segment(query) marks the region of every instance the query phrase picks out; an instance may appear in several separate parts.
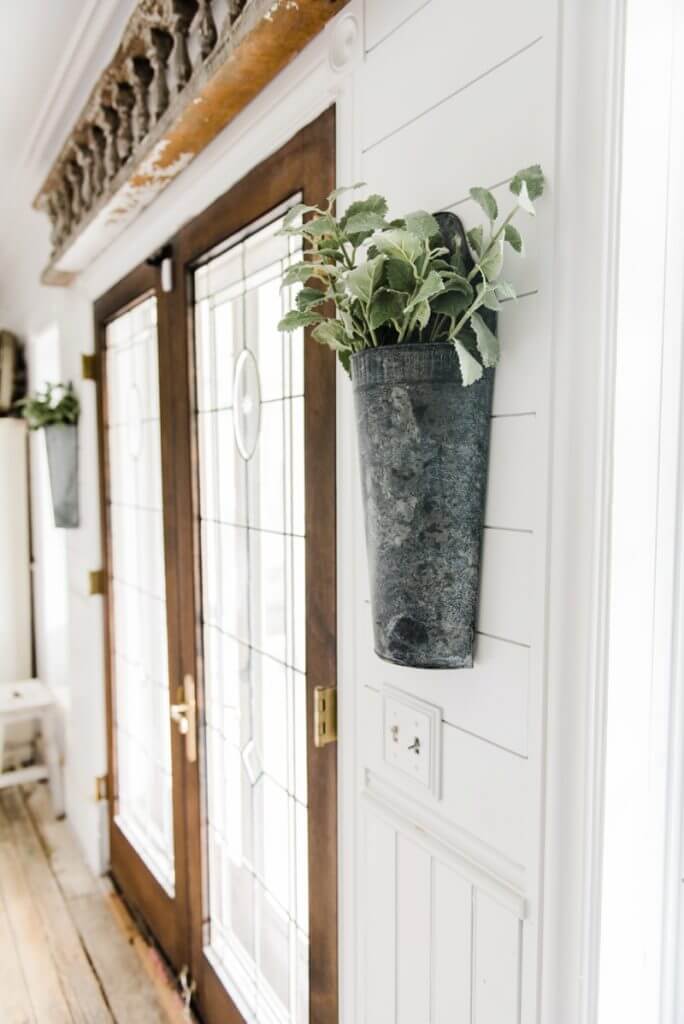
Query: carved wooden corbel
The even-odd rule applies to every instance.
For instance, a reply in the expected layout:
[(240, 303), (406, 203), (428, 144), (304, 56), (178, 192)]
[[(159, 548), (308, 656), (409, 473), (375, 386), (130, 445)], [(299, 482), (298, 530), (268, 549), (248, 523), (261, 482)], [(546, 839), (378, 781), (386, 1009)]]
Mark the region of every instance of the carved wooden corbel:
[(135, 104), (135, 94), (131, 85), (127, 82), (118, 82), (116, 89), (116, 108), (119, 115), (119, 126), (117, 134), (117, 149), (121, 164), (125, 164), (132, 152), (133, 146), (133, 136), (132, 115)]
[(188, 47), (188, 38), (191, 24), (194, 19), (198, 9), (198, 0), (171, 0), (171, 10), (170, 19), (174, 42), (173, 57), (176, 93), (180, 92), (191, 78), (192, 68)]
[(198, 23), (200, 38), (200, 52), (202, 60), (206, 60), (216, 45), (218, 38), (218, 33), (212, 10), (211, 0), (199, 0), (199, 16)]
[(135, 143), (139, 144), (146, 137), (150, 124), (149, 93), (154, 74), (152, 66), (148, 58), (142, 55), (137, 55), (129, 59), (129, 64), (136, 101), (133, 113), (133, 128)]
[(88, 133), (91, 145), (92, 161), (92, 168), (91, 177), (93, 192), (94, 196), (100, 196), (104, 190), (106, 178), (105, 160), (106, 140), (104, 130), (97, 124), (93, 123), (88, 126)]
[(120, 118), (117, 111), (113, 106), (106, 104), (102, 106), (103, 128), (105, 140), (104, 162), (106, 178), (109, 181), (114, 178), (119, 169), (120, 163), (117, 143)]
[(154, 26), (149, 31), (149, 45), (148, 56), (154, 72), (154, 77), (151, 90), (152, 98), (151, 112), (155, 121), (159, 120), (169, 105), (168, 62), (173, 46), (173, 38), (165, 29)]
[(77, 223), (81, 218), (84, 208), (81, 191), (83, 175), (81, 169), (73, 158), (66, 162), (65, 171), (71, 190), (71, 209), (73, 221)]

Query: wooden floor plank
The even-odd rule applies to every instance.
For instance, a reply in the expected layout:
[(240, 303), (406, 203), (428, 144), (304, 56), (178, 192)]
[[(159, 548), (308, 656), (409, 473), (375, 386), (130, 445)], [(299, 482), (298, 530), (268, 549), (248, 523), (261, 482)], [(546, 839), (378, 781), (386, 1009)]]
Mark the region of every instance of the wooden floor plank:
[(3, 899), (0, 895), (0, 1020), (5, 1024), (35, 1024), (35, 1018), (6, 909)]
[(31, 791), (25, 790), (26, 805), (64, 899), (65, 905), (90, 959), (116, 1024), (187, 1024), (195, 1019), (184, 1012), (182, 1001), (165, 964), (155, 949), (143, 938), (109, 880), (94, 877), (86, 867), (67, 821), (55, 821), (46, 786), (37, 786)]
[(168, 1018), (159, 1003), (137, 955), (123, 933), (116, 926), (109, 910), (99, 894), (76, 897), (70, 903), (70, 911), (88, 950), (94, 968), (107, 995), (109, 1005), (117, 1022), (139, 1022), (146, 1024), (168, 1024)]
[(112, 1024), (112, 1019), (97, 978), (94, 974), (71, 916), (65, 912), (64, 898), (50, 867), (33, 824), (17, 791), (3, 796), (5, 813), (10, 823), (15, 847), (21, 851), (21, 867), (35, 905), (42, 920), (50, 951), (70, 1013), (75, 1024)]
[(37, 1024), (74, 1024), (73, 1020), (63, 993), (57, 971), (51, 955), (44, 927), (22, 869), (21, 854), (14, 846), (11, 823), (7, 819), (6, 804), (15, 792), (10, 790), (4, 793), (0, 802), (0, 888), (33, 1007)]

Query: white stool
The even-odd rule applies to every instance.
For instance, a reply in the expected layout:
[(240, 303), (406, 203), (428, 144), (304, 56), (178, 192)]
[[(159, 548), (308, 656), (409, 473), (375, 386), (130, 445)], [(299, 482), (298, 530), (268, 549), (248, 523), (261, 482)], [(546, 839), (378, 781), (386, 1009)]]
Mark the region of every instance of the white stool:
[[(0, 684), (0, 789), (37, 781), (48, 779), (54, 812), (57, 818), (64, 816), (63, 790), (59, 754), (56, 740), (54, 700), (48, 688), (36, 678), (23, 681)], [(8, 725), (19, 722), (40, 720), (45, 760), (45, 764), (38, 764), (10, 771), (2, 771), (5, 731)]]

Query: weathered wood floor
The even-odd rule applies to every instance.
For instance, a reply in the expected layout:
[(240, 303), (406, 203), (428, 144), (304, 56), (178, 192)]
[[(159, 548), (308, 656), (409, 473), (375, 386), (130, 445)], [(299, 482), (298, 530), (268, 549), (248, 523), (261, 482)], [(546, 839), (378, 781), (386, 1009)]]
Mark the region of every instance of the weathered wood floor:
[(66, 821), (54, 821), (45, 785), (3, 791), (0, 795), (0, 1023), (5, 1024), (166, 1024), (187, 1021), (179, 994), (173, 989), (161, 959), (141, 936), (109, 881), (95, 878), (83, 863)]

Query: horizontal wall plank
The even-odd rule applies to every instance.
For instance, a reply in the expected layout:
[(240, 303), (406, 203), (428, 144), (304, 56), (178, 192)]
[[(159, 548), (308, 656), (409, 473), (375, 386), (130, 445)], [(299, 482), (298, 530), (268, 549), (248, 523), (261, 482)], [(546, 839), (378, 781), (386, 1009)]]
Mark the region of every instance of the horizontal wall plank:
[(501, 348), (501, 358), (495, 374), (493, 405), (493, 415), (512, 415), (537, 412), (541, 409), (547, 386), (548, 376), (547, 372), (550, 341), (549, 311), (538, 294), (528, 294), (515, 301), (505, 302), (499, 315), (498, 332)]
[[(401, 25), (379, 46), (368, 55), (365, 65), (362, 144), (365, 149), (440, 102), (488, 73), (496, 77), (500, 65), (538, 38), (542, 21), (543, 0), (525, 0), (518, 4), (498, 4), (494, 15), (490, 5), (467, 3), (463, 0), (432, 0)], [(459, 37), (465, 43), (466, 34), (460, 35), (460, 25), (467, 30), (467, 45), (459, 45)], [(394, 1), (385, 8), (402, 7)], [(392, 11), (392, 20), (402, 13)]]
[(520, 943), (520, 922), (516, 917), (486, 894), (478, 891), (476, 895), (474, 931), (475, 937), (474, 961), (473, 1024), (520, 1024), (520, 994), (519, 989), (521, 948)]
[[(387, 195), (391, 213), (398, 215), (420, 207), (435, 210), (449, 208), (467, 197), (469, 188), (474, 185), (492, 186), (507, 180), (521, 167), (537, 161), (549, 163), (553, 149), (552, 94), (539, 86), (547, 77), (547, 68), (551, 52), (551, 41), (542, 40), (496, 71), (429, 111), (365, 153), (362, 158), (362, 176), (371, 190)], [(373, 84), (383, 102), (390, 105), (398, 70), (387, 81)], [(363, 95), (366, 103), (372, 88), (365, 87)]]
[(363, 682), (380, 690), (385, 683), (411, 693), (441, 708), (444, 721), (522, 756), (528, 753), (528, 704), (530, 661), (529, 647), (477, 634), (473, 669), (435, 670), (417, 673), (403, 667), (393, 665), (378, 658), (373, 651), (370, 610), (368, 604), (360, 608), (358, 672)]
[(490, 453), (485, 518), (486, 526), (519, 530), (533, 530), (535, 525), (535, 514), (539, 490), (540, 468), (537, 453), (536, 418), (534, 414), (500, 417), (491, 420)]
[(430, 4), (434, 0), (394, 0), (390, 3), (385, 0), (366, 0), (365, 15), (366, 43), (366, 49), (370, 50), (374, 48), (392, 32), (424, 6)]
[(483, 542), (482, 557), (480, 602), (477, 631), (502, 639), (530, 645), (532, 632), (532, 590), (534, 539), (533, 535), (505, 530), (485, 529)]
[(397, 837), (397, 1024), (414, 1024), (418, 1021), (430, 1021), (431, 901), (431, 859), (430, 854), (400, 833)]

